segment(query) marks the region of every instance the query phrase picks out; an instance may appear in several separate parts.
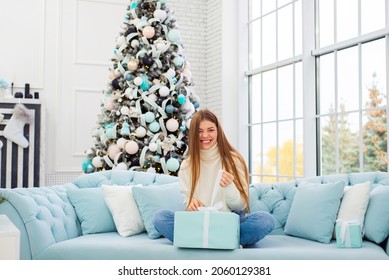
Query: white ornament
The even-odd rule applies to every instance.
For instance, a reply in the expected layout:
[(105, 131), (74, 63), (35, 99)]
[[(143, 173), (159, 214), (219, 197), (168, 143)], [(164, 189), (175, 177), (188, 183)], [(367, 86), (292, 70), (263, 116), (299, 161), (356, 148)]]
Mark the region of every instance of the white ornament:
[(124, 146), (127, 141), (125, 138), (119, 138), (117, 141), (116, 145), (117, 143), (117, 145), (120, 149), (124, 149)]
[(120, 110), (121, 114), (124, 115), (129, 115), (130, 113), (130, 109), (126, 106), (122, 106), (122, 108)]
[(174, 77), (176, 73), (175, 70), (174, 70), (170, 68), (167, 72), (166, 74), (170, 77)]
[(176, 119), (172, 118), (170, 119), (166, 122), (166, 126), (167, 130), (171, 131), (169, 132), (174, 132), (178, 129), (179, 125), (178, 121)]
[(134, 84), (138, 86), (140, 86), (141, 85), (143, 81), (141, 77), (136, 77), (134, 80)]
[(92, 165), (97, 168), (98, 168), (102, 167), (103, 163), (102, 158), (99, 156), (97, 156), (93, 158), (92, 161)]
[(146, 136), (146, 132), (147, 132), (145, 128), (143, 126), (139, 126), (135, 131), (136, 135), (138, 138), (142, 138)]
[(166, 19), (167, 15), (167, 14), (164, 10), (158, 9), (159, 10), (155, 10), (154, 13), (154, 17), (160, 19), (161, 23), (162, 22)]
[(135, 49), (139, 47), (139, 43), (140, 44), (138, 40), (135, 39), (131, 41), (131, 47)]
[(151, 93), (148, 97), (153, 101), (155, 102), (157, 99), (157, 95), (156, 97), (155, 93)]
[(150, 143), (149, 145), (149, 149), (152, 153), (153, 152), (157, 151), (158, 147), (158, 144), (157, 144), (153, 142), (154, 143)]
[(117, 165), (115, 169), (123, 170), (127, 170), (128, 169), (127, 165), (123, 162), (122, 162), (118, 164)]
[(117, 40), (117, 45), (120, 47), (125, 44), (126, 44), (126, 40), (124, 36), (120, 36)]
[(127, 142), (125, 146), (125, 151), (129, 154), (136, 154), (138, 152), (139, 148), (138, 144), (135, 141), (131, 140)]
[(170, 91), (170, 89), (166, 86), (162, 86), (159, 90), (159, 94), (161, 97), (165, 97), (169, 95)]

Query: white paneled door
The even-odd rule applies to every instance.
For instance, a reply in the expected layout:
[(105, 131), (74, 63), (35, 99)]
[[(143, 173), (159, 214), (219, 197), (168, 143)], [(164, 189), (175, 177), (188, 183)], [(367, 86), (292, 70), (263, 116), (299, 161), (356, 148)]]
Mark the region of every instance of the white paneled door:
[(126, 11), (126, 1), (102, 1), (82, 0), (64, 1), (60, 2), (60, 17), (61, 15), (59, 38), (59, 71), (58, 118), (57, 125), (56, 166), (57, 171), (80, 171), (85, 151), (93, 145), (91, 133), (95, 126), (100, 109), (100, 101), (103, 97), (102, 93), (108, 80), (108, 70), (115, 45), (116, 38), (119, 34)]

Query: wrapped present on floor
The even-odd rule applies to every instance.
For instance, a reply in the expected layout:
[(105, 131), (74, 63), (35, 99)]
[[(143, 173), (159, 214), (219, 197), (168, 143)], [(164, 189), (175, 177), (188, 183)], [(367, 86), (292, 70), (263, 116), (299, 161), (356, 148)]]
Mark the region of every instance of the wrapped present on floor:
[(179, 211), (175, 212), (174, 237), (174, 245), (178, 247), (193, 248), (226, 249), (232, 249), (239, 248), (240, 244), (240, 218), (236, 213), (206, 210), (193, 212), (189, 211)]
[(337, 245), (340, 248), (358, 248), (362, 247), (363, 229), (363, 227), (358, 220), (348, 221), (341, 220), (337, 220), (335, 229)]
[(222, 206), (222, 202), (214, 203), (222, 175), (222, 171), (220, 170), (215, 181), (210, 207), (200, 207), (199, 211), (179, 211), (175, 212), (174, 227), (174, 245), (178, 247), (191, 248), (227, 249), (232, 249), (239, 248), (240, 244), (240, 217), (235, 213), (218, 211)]

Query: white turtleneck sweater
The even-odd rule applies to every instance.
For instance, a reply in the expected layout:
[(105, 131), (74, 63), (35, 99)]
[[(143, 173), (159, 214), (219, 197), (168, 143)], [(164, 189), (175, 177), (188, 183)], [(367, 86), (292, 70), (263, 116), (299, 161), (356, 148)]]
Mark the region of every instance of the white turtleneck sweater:
[[(201, 160), (200, 167), (200, 175), (194, 194), (194, 198), (201, 201), (207, 207), (211, 206), (211, 200), (216, 178), (219, 170), (222, 169), (222, 164), (217, 144), (208, 150), (200, 150), (200, 156)], [(243, 210), (246, 205), (234, 183), (231, 183), (230, 185), (224, 188), (218, 185), (218, 191), (216, 196), (215, 203), (220, 201), (223, 202), (223, 207), (219, 211), (224, 211)], [(181, 167), (179, 173), (180, 190), (184, 198), (185, 205), (188, 202), (191, 189), (191, 170), (187, 160), (185, 160), (181, 163)], [(244, 179), (244, 172), (239, 161), (235, 161), (240, 176)], [(246, 192), (248, 194), (248, 186), (245, 186)]]

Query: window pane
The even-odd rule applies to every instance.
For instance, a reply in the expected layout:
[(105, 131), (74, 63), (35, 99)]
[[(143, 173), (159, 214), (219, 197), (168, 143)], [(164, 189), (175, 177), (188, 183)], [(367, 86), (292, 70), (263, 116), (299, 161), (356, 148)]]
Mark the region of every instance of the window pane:
[(274, 70), (263, 73), (263, 81), (262, 79), (263, 87), (262, 95), (264, 107), (263, 108), (263, 122), (270, 121), (275, 121), (276, 119), (276, 72), (277, 71)]
[(298, 55), (302, 54), (302, 9), (301, 2), (303, 1), (298, 1), (296, 2), (295, 3), (295, 51), (294, 55)]
[(294, 176), (294, 168), (295, 164), (294, 155), (294, 135), (293, 130), (294, 132), (293, 125), (294, 125), (293, 121), (286, 121), (282, 122), (279, 122), (278, 130), (279, 132), (278, 146), (279, 148), (279, 176)]
[(359, 86), (358, 63), (358, 50), (357, 46), (352, 48), (346, 49), (338, 52), (338, 80), (338, 108), (339, 112), (346, 111), (355, 110), (359, 110)]
[(259, 74), (251, 77), (251, 97), (250, 104), (249, 104), (251, 108), (251, 123), (256, 123), (261, 122), (261, 107), (262, 109), (261, 102), (261, 75)]
[(261, 0), (251, 0), (251, 5), (250, 16), (250, 20), (257, 18), (261, 15), (260, 4)]
[(272, 123), (268, 124), (264, 124), (263, 127), (263, 135), (267, 137), (263, 137), (263, 150), (264, 154), (262, 155), (264, 164), (263, 169), (263, 174), (266, 175), (276, 175), (277, 173), (277, 154), (276, 127), (276, 123)]
[(302, 62), (295, 64), (295, 106), (296, 108), (295, 113), (295, 117), (299, 118), (303, 117), (303, 93), (302, 86), (303, 82), (302, 73)]
[(339, 153), (339, 168), (338, 173), (345, 173), (358, 172), (359, 170), (359, 113), (353, 113), (351, 114), (340, 114), (338, 118), (338, 125), (339, 145), (338, 149)]
[(262, 157), (261, 150), (262, 143), (261, 140), (261, 126), (259, 125), (253, 125), (251, 128), (251, 169), (252, 169), (251, 173), (256, 174), (262, 174), (261, 157)]
[(364, 164), (364, 171), (388, 171), (387, 152), (387, 127), (386, 110), (373, 110), (365, 112), (363, 123), (363, 140), (364, 148), (363, 146)]
[(293, 98), (294, 93), (293, 76), (293, 65), (289, 65), (278, 69), (278, 106), (279, 120), (285, 119), (289, 119), (293, 118), (293, 103), (294, 105)]
[(280, 7), (281, 7), (287, 4), (292, 2), (292, 0), (278, 0), (277, 2), (277, 6)]
[(354, 0), (339, 0), (341, 1), (336, 1), (337, 5), (337, 42), (339, 42), (358, 36), (358, 1)]
[(361, 0), (361, 21), (362, 35), (380, 29), (385, 28), (385, 0), (374, 0), (372, 4), (372, 0)]
[(276, 1), (274, 0), (262, 0), (262, 15), (264, 15), (275, 10), (276, 8)]
[(383, 96), (386, 91), (386, 70), (385, 63), (386, 59), (385, 50), (385, 39), (381, 39), (376, 41), (362, 45), (362, 106), (367, 109), (382, 106), (386, 106), (386, 98)]
[(326, 55), (320, 57), (319, 76), (319, 83), (320, 89), (319, 87), (320, 101), (320, 114), (334, 113), (335, 109), (335, 78), (334, 71), (335, 73), (334, 62), (334, 55), (333, 53)]
[(278, 11), (278, 61), (283, 60), (287, 58), (293, 57), (293, 9), (292, 5), (288, 5)]
[(327, 117), (321, 117), (320, 120), (321, 148), (320, 146), (321, 154), (321, 174), (323, 175), (332, 174), (336, 173), (336, 153), (337, 149), (336, 142), (336, 134), (335, 136), (336, 128), (336, 122), (335, 115), (333, 114)]
[(319, 3), (319, 43), (320, 47), (326, 46), (334, 43), (334, 21), (335, 23), (334, 16), (334, 1), (324, 0), (320, 0)]
[(259, 20), (255, 20), (250, 26), (250, 69), (252, 69), (257, 68), (261, 66), (261, 44), (260, 46), (261, 40), (261, 27), (260, 25), (261, 21)]
[(263, 26), (262, 49), (263, 57), (262, 61), (262, 65), (265, 65), (270, 64), (276, 62), (276, 21), (275, 12), (264, 17), (262, 22)]

